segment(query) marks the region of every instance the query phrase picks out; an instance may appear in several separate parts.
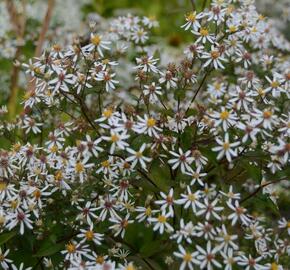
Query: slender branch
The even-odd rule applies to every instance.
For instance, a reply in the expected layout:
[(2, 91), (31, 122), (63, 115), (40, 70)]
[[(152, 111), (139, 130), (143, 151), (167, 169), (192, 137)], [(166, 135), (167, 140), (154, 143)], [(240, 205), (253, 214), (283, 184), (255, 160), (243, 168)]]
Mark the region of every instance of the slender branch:
[(276, 181), (274, 181), (268, 182), (264, 184), (259, 186), (254, 192), (250, 194), (245, 198), (240, 201), (240, 204), (244, 203), (244, 202), (253, 197), (260, 191), (265, 187), (271, 184), (275, 184), (281, 181), (286, 180), (288, 179), (284, 178), (281, 178), (283, 179), (280, 179)]
[(46, 34), (48, 30), (53, 10), (55, 4), (55, 0), (48, 0), (47, 6), (47, 10), (44, 18), (40, 33), (37, 43), (37, 47), (36, 47), (34, 55), (35, 57), (39, 57), (41, 54), (43, 45), (45, 40)]
[(197, 10), (196, 9), (194, 0), (190, 0), (192, 7), (193, 11)]
[(22, 2), (22, 14), (19, 14), (15, 6), (13, 1), (6, 0), (6, 7), (9, 14), (10, 21), (17, 38), (18, 42), (20, 42), (17, 47), (14, 57), (14, 64), (11, 73), (11, 79), (10, 92), (8, 100), (8, 105), (9, 117), (11, 118), (15, 115), (16, 109), (16, 102), (18, 94), (18, 80), (20, 68), (19, 61), (20, 57), (22, 53), (22, 45), (21, 43), (23, 40), (26, 24), (26, 18), (25, 13), (26, 1), (24, 0)]
[[(48, 0), (47, 6), (47, 10), (44, 18), (39, 36), (34, 54), (34, 57), (38, 57), (41, 55), (44, 42), (45, 42), (46, 34), (49, 28), (50, 21), (52, 16), (53, 9), (55, 4), (55, 0)], [(28, 79), (27, 91), (32, 91), (35, 87), (35, 80)]]
[(185, 113), (186, 114), (190, 108), (192, 104), (196, 98), (198, 94), (206, 80), (208, 75), (209, 75), (210, 71), (209, 71), (207, 72), (206, 72), (198, 88), (189, 104), (187, 109)]

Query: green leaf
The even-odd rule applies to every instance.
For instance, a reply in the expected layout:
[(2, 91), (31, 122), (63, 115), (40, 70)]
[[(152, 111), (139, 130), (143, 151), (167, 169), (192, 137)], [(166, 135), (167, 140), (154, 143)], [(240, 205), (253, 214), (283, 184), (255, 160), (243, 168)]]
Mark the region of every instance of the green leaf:
[(50, 243), (52, 244), (48, 247), (41, 248), (34, 256), (35, 257), (39, 257), (50, 256), (56, 253), (62, 249), (64, 245), (63, 244), (63, 243), (56, 244), (52, 243)]
[(4, 244), (5, 243), (15, 236), (17, 233), (16, 231), (11, 231), (13, 232), (9, 232), (1, 235), (0, 238), (0, 245)]
[(141, 247), (140, 251), (141, 255), (145, 257), (149, 257), (161, 251), (162, 247), (163, 246), (161, 241), (151, 241), (146, 243)]

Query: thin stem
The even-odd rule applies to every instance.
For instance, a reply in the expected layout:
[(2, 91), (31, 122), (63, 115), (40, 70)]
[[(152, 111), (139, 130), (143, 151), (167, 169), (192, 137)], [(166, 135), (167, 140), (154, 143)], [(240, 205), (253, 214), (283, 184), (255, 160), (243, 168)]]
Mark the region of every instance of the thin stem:
[(265, 187), (271, 184), (275, 184), (281, 181), (286, 180), (287, 180), (287, 178), (283, 178), (281, 179), (280, 179), (276, 181), (272, 181), (259, 186), (255, 191), (247, 196), (247, 197), (240, 201), (240, 204), (244, 203), (244, 202), (253, 197), (261, 190)]
[(192, 99), (190, 102), (190, 103), (185, 113), (186, 114), (190, 108), (192, 104), (196, 98), (198, 94), (206, 80), (207, 76), (209, 75), (210, 71), (206, 72), (199, 86)]
[(197, 10), (196, 9), (194, 0), (190, 0), (192, 7), (193, 11)]

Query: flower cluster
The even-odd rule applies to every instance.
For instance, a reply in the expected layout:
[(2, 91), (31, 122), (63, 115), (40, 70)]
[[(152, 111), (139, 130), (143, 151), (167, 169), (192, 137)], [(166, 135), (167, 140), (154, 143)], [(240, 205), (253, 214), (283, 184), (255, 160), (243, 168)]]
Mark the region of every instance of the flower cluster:
[[(113, 20), (106, 31), (90, 33), (87, 37), (77, 38), (68, 48), (61, 48), (57, 43), (22, 67), (32, 80), (33, 87), (26, 91), (23, 102), (24, 110), (14, 122), (1, 121), (1, 133), (11, 145), (0, 150), (0, 227), (7, 243), (0, 251), (0, 266), (5, 269), (23, 269), (24, 265), (15, 266), (18, 248), (29, 241), (31, 248), (31, 267), (43, 267), (59, 269), (116, 269), (120, 270), (149, 269), (237, 269), (274, 270), (289, 266), (290, 244), (290, 224), (281, 205), (279, 195), (287, 197), (289, 188), (290, 114), (288, 110), (290, 91), (290, 43), (270, 21), (258, 13), (252, 1), (213, 0), (209, 7), (200, 12), (194, 11), (187, 14), (182, 28), (193, 40), (183, 51), (183, 59), (178, 63), (174, 58), (167, 66), (161, 65), (162, 57), (150, 40), (150, 30), (158, 25), (154, 18), (127, 15)], [(11, 240), (17, 233), (19, 240)], [(3, 106), (0, 116), (7, 111)]]

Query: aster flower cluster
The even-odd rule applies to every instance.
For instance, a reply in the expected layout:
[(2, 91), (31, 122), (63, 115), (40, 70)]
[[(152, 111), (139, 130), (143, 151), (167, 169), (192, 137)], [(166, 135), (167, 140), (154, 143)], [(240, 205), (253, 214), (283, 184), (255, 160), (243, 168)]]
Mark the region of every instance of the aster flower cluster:
[[(23, 102), (23, 111), (14, 122), (1, 121), (1, 134), (10, 143), (0, 150), (0, 230), (0, 264), (3, 269), (44, 269), (116, 269), (120, 270), (149, 269), (270, 269), (287, 269), (290, 263), (290, 221), (280, 202), (280, 197), (288, 197), (289, 189), (290, 117), (288, 104), (290, 92), (290, 44), (273, 24), (257, 12), (254, 1), (215, 0), (201, 12), (193, 11), (187, 14), (181, 31), (187, 31), (192, 41), (183, 51), (183, 59), (179, 62), (174, 59), (166, 66), (160, 65), (162, 56), (150, 39), (151, 29), (159, 25), (154, 18), (127, 15), (113, 20), (106, 31), (90, 33), (87, 37), (77, 38), (67, 49), (55, 44), (39, 57), (22, 64), (23, 69), (29, 76), (34, 86), (26, 91)], [(19, 255), (29, 245), (28, 260), (21, 261)], [(4, 106), (0, 112), (0, 117), (7, 112)]]

